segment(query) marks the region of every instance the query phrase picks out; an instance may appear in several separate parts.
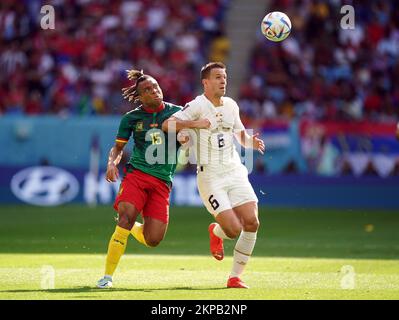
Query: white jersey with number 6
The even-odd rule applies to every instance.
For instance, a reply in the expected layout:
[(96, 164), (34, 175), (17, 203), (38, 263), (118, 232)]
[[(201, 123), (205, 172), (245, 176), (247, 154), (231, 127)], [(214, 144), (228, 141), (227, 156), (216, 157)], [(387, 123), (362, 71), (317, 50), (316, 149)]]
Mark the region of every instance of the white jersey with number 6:
[(193, 145), (193, 149), (198, 166), (206, 167), (208, 172), (224, 172), (233, 170), (238, 166), (242, 165), (234, 144), (234, 132), (245, 130), (239, 116), (239, 107), (233, 99), (226, 97), (222, 97), (223, 105), (216, 107), (203, 95), (197, 97), (186, 105), (182, 110), (174, 114), (173, 116), (182, 120), (197, 120), (201, 118), (207, 118), (211, 123), (210, 129), (193, 130), (190, 135)]
[(180, 111), (172, 115), (180, 120), (190, 120), (207, 119), (212, 123), (209, 129), (194, 130), (189, 134), (192, 141), (192, 146), (191, 150), (194, 152), (197, 163), (197, 179), (199, 192), (202, 199), (209, 212), (216, 215), (220, 212), (230, 209), (250, 201), (257, 201), (258, 200), (248, 180), (248, 172), (246, 168), (242, 163), (234, 144), (234, 133), (245, 130), (239, 115), (239, 108), (237, 104), (233, 99), (226, 97), (222, 97), (222, 106), (215, 107), (204, 95), (200, 95), (190, 102)]

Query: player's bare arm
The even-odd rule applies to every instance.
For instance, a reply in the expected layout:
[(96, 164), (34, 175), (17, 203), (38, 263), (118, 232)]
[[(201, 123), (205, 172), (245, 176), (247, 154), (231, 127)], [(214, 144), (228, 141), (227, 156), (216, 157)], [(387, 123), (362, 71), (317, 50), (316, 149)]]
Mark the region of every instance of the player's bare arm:
[(172, 131), (177, 132), (178, 132), (183, 129), (206, 129), (210, 127), (210, 122), (208, 119), (188, 120), (182, 120), (172, 116), (163, 122), (162, 126), (162, 130), (166, 132)]
[(399, 141), (399, 123), (397, 124), (396, 133), (396, 137)]
[(119, 177), (118, 164), (119, 164), (123, 154), (123, 149), (126, 144), (126, 143), (117, 141), (114, 146), (110, 150), (108, 159), (106, 175), (106, 180), (109, 182), (116, 182)]
[(265, 145), (263, 141), (264, 140), (259, 139), (259, 133), (257, 133), (251, 136), (244, 130), (243, 130), (235, 134), (238, 141), (243, 147), (247, 148), (251, 148), (255, 150), (256, 150), (262, 154), (264, 154), (265, 150)]

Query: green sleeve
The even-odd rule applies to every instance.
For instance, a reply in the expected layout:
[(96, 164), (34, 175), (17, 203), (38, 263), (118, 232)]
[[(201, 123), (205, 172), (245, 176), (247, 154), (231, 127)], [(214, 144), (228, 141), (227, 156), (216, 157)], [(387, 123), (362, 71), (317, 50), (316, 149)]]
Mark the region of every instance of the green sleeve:
[(127, 142), (129, 139), (133, 130), (130, 117), (128, 115), (124, 115), (121, 120), (118, 131), (117, 135), (116, 140), (122, 142)]

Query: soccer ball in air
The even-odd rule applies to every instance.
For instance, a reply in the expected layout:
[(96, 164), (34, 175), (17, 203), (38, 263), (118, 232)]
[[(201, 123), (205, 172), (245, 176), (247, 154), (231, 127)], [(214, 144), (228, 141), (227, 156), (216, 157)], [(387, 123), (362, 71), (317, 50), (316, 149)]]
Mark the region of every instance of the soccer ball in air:
[(269, 40), (275, 42), (279, 42), (287, 38), (291, 31), (291, 22), (289, 18), (286, 14), (281, 12), (275, 11), (276, 12), (271, 12), (266, 15), (263, 19), (261, 23), (261, 30), (264, 36)]

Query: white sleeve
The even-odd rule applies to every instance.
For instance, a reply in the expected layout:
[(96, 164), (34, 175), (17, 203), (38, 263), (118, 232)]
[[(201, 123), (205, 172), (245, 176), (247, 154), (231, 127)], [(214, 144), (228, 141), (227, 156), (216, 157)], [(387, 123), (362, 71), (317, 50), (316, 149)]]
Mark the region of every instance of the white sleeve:
[(240, 118), (239, 112), (239, 108), (237, 104), (237, 103), (234, 102), (234, 127), (233, 127), (236, 131), (240, 131), (245, 130), (245, 128)]
[(183, 109), (173, 114), (173, 116), (181, 120), (198, 120), (200, 115), (200, 105), (191, 101), (191, 102), (186, 104)]

